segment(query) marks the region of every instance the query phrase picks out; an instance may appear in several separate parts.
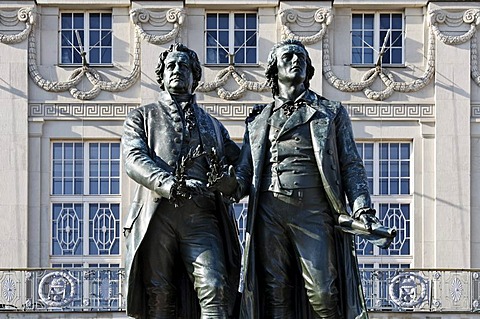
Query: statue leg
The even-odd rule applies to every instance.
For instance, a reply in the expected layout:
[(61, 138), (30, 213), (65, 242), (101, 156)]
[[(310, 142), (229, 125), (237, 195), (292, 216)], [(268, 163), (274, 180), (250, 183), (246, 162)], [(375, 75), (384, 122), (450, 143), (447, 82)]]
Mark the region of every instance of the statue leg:
[(175, 257), (178, 253), (175, 235), (169, 216), (173, 213), (168, 209), (168, 205), (161, 205), (162, 211), (157, 211), (150, 222), (148, 230), (144, 238), (140, 248), (139, 255), (141, 261), (144, 286), (146, 287), (148, 314), (148, 318), (163, 319), (176, 319), (175, 306), (176, 301), (174, 279)]
[(222, 237), (219, 230), (218, 222), (212, 209), (212, 204), (209, 208), (193, 207), (184, 211), (183, 220), (179, 238), (179, 244), (181, 256), (198, 297), (200, 305), (202, 319), (211, 318), (215, 318), (228, 319), (228, 293), (227, 274), (223, 249)]
[(294, 298), (293, 294), (292, 265), (295, 260), (291, 244), (286, 232), (284, 203), (273, 196), (272, 192), (263, 192), (259, 199), (259, 205), (255, 223), (255, 251), (257, 276), (259, 283), (259, 290), (260, 298), (264, 300), (263, 305), (264, 316), (261, 318), (295, 319), (293, 302)]
[(323, 193), (323, 190), (314, 188), (301, 190), (304, 194), (301, 207), (297, 208), (289, 221), (289, 234), (291, 237), (297, 253), (308, 299), (315, 313), (322, 319), (335, 319), (339, 318), (339, 294), (336, 286), (337, 274), (336, 253), (334, 237), (334, 223), (328, 203), (324, 197), (318, 195)]

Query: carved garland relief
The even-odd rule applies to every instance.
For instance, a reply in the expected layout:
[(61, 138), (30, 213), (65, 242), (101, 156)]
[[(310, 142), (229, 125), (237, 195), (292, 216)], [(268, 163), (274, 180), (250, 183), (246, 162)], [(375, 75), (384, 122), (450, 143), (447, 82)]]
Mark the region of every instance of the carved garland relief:
[[(356, 92), (363, 91), (367, 98), (377, 101), (385, 100), (395, 92), (416, 92), (428, 85), (433, 78), (435, 65), (435, 38), (448, 45), (458, 45), (471, 40), (471, 76), (475, 83), (480, 86), (480, 72), (478, 68), (478, 52), (476, 34), (477, 28), (480, 23), (480, 9), (469, 9), (460, 14), (437, 10), (428, 12), (428, 46), (424, 73), (410, 82), (396, 81), (394, 75), (388, 69), (377, 66), (365, 72), (359, 81), (341, 79), (333, 71), (330, 63), (331, 57), (328, 36), (328, 28), (334, 18), (329, 8), (321, 8), (312, 13), (290, 9), (279, 13), (281, 26), (282, 39), (289, 38), (299, 40), (307, 46), (322, 41), (323, 57), (323, 74), (328, 83), (342, 92)], [(0, 34), (0, 42), (6, 44), (20, 43), (28, 38), (28, 63), (29, 73), (36, 85), (49, 92), (60, 92), (69, 91), (74, 98), (81, 100), (90, 100), (98, 96), (101, 91), (116, 92), (125, 91), (138, 81), (140, 73), (141, 39), (153, 44), (164, 44), (179, 38), (179, 34), (185, 20), (185, 11), (180, 8), (161, 11), (138, 9), (131, 10), (131, 20), (135, 27), (134, 56), (132, 69), (128, 75), (115, 82), (105, 81), (97, 70), (85, 65), (74, 70), (66, 81), (50, 81), (41, 74), (37, 64), (36, 37), (33, 31), (36, 20), (35, 8), (22, 8), (17, 11), (13, 10), (0, 11), (0, 25), (13, 26), (21, 22), (25, 23), (25, 29), (14, 35)], [(200, 83), (196, 91), (203, 92), (216, 91), (217, 95), (224, 100), (236, 100), (242, 97), (246, 91), (261, 92), (268, 90), (266, 81), (260, 82), (248, 80), (244, 74), (240, 73), (234, 65), (230, 65), (218, 72), (213, 81)], [(316, 23), (320, 24), (320, 30), (311, 36), (301, 36), (292, 31), (290, 26), (295, 23), (299, 25)], [(164, 26), (167, 22), (173, 24), (173, 28), (166, 35), (151, 35), (143, 29), (143, 24), (148, 23), (154, 26)], [(438, 24), (445, 24), (451, 27), (457, 27), (468, 23), (471, 27), (463, 35), (453, 36), (444, 34), (439, 28)], [(76, 87), (84, 77), (93, 85), (89, 91), (81, 91)], [(238, 85), (238, 89), (230, 92), (223, 87), (231, 77)], [(378, 78), (383, 82), (386, 88), (378, 92), (370, 88)]]

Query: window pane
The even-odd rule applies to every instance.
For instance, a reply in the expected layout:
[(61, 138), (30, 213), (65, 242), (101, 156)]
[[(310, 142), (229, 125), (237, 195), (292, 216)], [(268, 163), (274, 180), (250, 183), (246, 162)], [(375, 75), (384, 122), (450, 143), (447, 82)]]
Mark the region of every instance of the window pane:
[(386, 29), (386, 30), (390, 29), (390, 14), (381, 14), (380, 17), (380, 29)]
[(367, 49), (364, 49), (364, 63), (371, 64), (373, 63), (373, 56), (374, 58), (373, 50), (369, 48), (365, 48)]
[(217, 27), (217, 15), (215, 14), (207, 14), (207, 24), (206, 28), (209, 29), (216, 29)]
[(53, 143), (53, 159), (62, 159), (62, 144), (60, 143)]
[(90, 19), (89, 17), (90, 26), (89, 24), (90, 29), (100, 29), (100, 13), (90, 13)]
[(61, 34), (61, 45), (64, 46), (70, 47), (73, 42), (72, 37), (72, 32), (70, 31), (62, 31)]
[(120, 144), (118, 143), (112, 143), (111, 146), (111, 158), (114, 159), (120, 159)]
[(64, 143), (64, 159), (73, 159), (73, 143)]
[(61, 53), (62, 51), (61, 62), (64, 63), (69, 64), (73, 63), (72, 57), (72, 53), (71, 49), (67, 49), (63, 48), (62, 49)]
[(229, 36), (227, 31), (219, 31), (219, 40), (218, 40), (220, 44), (226, 48), (228, 47), (229, 43)]
[(229, 62), (228, 58), (228, 54), (223, 50), (220, 50), (219, 48), (219, 62), (222, 63), (227, 63)]
[(94, 178), (91, 178), (90, 181), (89, 186), (90, 190), (90, 194), (96, 195), (94, 194), (99, 194), (98, 189), (98, 179)]
[(395, 29), (403, 29), (403, 23), (402, 14), (392, 14), (392, 28)]
[(64, 29), (72, 29), (73, 25), (72, 22), (72, 14), (70, 13), (62, 13), (61, 18), (61, 28)]
[(245, 35), (243, 31), (235, 31), (234, 36), (234, 45), (237, 46), (242, 46), (244, 44), (245, 40)]
[(100, 42), (100, 32), (98, 31), (90, 31), (90, 38), (89, 42), (90, 46), (98, 45)]
[(244, 56), (245, 58), (245, 50), (243, 49), (239, 49), (235, 56), (235, 63), (244, 63), (245, 61)]
[(364, 37), (365, 45), (373, 47), (374, 43), (374, 35), (373, 31), (365, 31), (364, 33)]
[(98, 157), (98, 143), (90, 143), (89, 148), (90, 155), (89, 153), (90, 160), (91, 159), (97, 159)]
[(247, 29), (256, 29), (257, 27), (257, 19), (256, 14), (248, 14), (246, 15)]
[(89, 53), (89, 61), (92, 63), (99, 63), (100, 61), (100, 49), (98, 48), (92, 48)]
[(392, 56), (392, 60), (391, 63), (402, 63), (402, 50), (400, 49), (392, 49), (391, 52)]
[(110, 46), (112, 45), (111, 40), (111, 31), (102, 31), (101, 34), (101, 45), (104, 46)]
[(229, 15), (227, 14), (219, 14), (218, 17), (218, 28), (221, 29), (228, 29), (229, 27)]
[(208, 31), (206, 35), (207, 45), (208, 46), (217, 46), (217, 44), (216, 39), (218, 42), (217, 37), (217, 32), (215, 31)]
[(364, 17), (364, 29), (367, 30), (373, 30), (374, 28), (374, 15), (372, 14), (365, 14)]
[(353, 14), (352, 17), (352, 29), (357, 30), (361, 30), (363, 27), (363, 15), (359, 14)]
[(119, 188), (119, 180), (117, 179), (112, 179), (111, 184), (111, 194), (118, 194), (120, 193)]
[(235, 29), (244, 29), (245, 27), (245, 14), (235, 14), (234, 20), (235, 22)]
[(98, 163), (94, 161), (90, 161), (90, 177), (96, 177), (100, 176), (97, 174), (99, 174), (98, 169)]
[(73, 51), (73, 63), (82, 63), (82, 59), (80, 55), (77, 51)]
[(102, 48), (101, 51), (101, 63), (111, 63), (112, 61), (112, 50), (109, 48)]
[(73, 24), (75, 29), (83, 29), (84, 27), (84, 17), (83, 13), (74, 13), (73, 16)]
[(362, 38), (362, 32), (360, 31), (352, 31), (352, 46), (362, 46), (363, 43)]
[(251, 48), (247, 48), (246, 51), (246, 63), (256, 63), (256, 49)]
[(353, 48), (352, 51), (352, 63), (357, 64), (361, 64), (362, 62), (362, 57), (361, 52), (362, 54), (362, 49), (360, 48)]
[(256, 46), (256, 31), (247, 31), (246, 34), (246, 41), (247, 39), (246, 45), (249, 46)]
[(401, 31), (392, 31), (391, 35), (391, 39), (390, 43), (392, 43), (392, 46), (395, 47), (401, 47), (402, 45), (403, 40), (402, 33)]
[(217, 49), (215, 48), (208, 48), (207, 51), (207, 63), (217, 63)]
[(101, 25), (102, 29), (111, 29), (112, 27), (112, 17), (111, 13), (102, 13), (101, 16)]

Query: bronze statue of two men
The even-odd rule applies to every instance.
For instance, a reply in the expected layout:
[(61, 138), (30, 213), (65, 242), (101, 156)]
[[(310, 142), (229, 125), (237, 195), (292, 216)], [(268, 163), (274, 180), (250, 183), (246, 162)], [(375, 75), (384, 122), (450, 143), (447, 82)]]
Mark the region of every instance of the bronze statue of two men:
[[(383, 248), (388, 246), (394, 233), (383, 228), (375, 216), (369, 194), (366, 173), (356, 147), (348, 114), (340, 103), (328, 100), (308, 89), (315, 69), (305, 48), (299, 41), (287, 40), (274, 46), (269, 56), (266, 75), (273, 92), (273, 102), (267, 105), (256, 105), (246, 120), (246, 130), (241, 151), (230, 138), (224, 126), (198, 106), (193, 93), (201, 77), (201, 67), (196, 54), (181, 44), (175, 44), (161, 54), (156, 72), (161, 91), (158, 102), (140, 107), (129, 114), (125, 122), (122, 141), (126, 172), (139, 185), (125, 224), (126, 246), (125, 265), (127, 276), (127, 315), (138, 318), (297, 318), (359, 319), (368, 317), (363, 296), (354, 248), (354, 234), (362, 234)], [(240, 283), (240, 250), (231, 199), (239, 200), (249, 195), (246, 242)], [(348, 215), (347, 204), (353, 213)]]

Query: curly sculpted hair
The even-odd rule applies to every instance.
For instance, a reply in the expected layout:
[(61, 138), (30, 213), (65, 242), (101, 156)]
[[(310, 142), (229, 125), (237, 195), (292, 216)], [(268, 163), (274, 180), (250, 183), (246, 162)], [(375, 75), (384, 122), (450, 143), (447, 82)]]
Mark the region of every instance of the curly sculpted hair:
[(307, 68), (306, 73), (306, 77), (304, 83), (305, 89), (308, 89), (310, 85), (310, 81), (314, 74), (315, 69), (309, 56), (308, 52), (303, 44), (299, 40), (287, 39), (289, 40), (282, 41), (273, 46), (269, 54), (268, 58), (267, 67), (265, 73), (268, 83), (272, 90), (274, 96), (278, 95), (279, 90), (278, 83), (277, 51), (278, 49), (284, 46), (293, 45), (297, 46), (301, 48), (305, 51), (306, 55)]
[(196, 52), (188, 48), (184, 45), (180, 43), (175, 43), (171, 45), (169, 49), (161, 53), (160, 52), (158, 64), (155, 70), (156, 77), (157, 83), (159, 83), (161, 89), (165, 90), (163, 75), (165, 67), (165, 61), (168, 55), (173, 52), (184, 52), (188, 56), (192, 73), (193, 79), (192, 92), (197, 87), (202, 75), (201, 65)]

